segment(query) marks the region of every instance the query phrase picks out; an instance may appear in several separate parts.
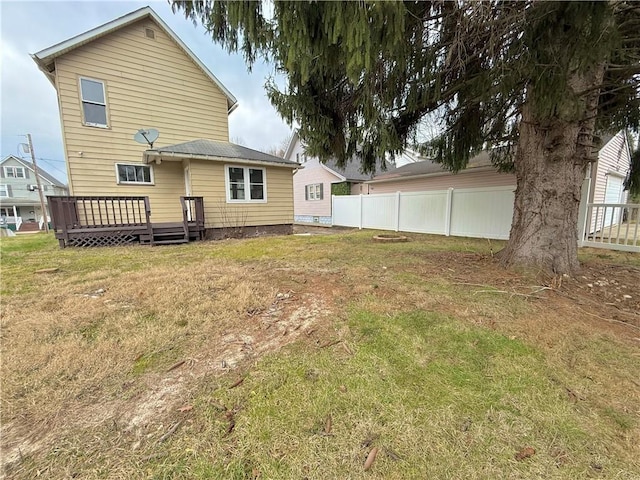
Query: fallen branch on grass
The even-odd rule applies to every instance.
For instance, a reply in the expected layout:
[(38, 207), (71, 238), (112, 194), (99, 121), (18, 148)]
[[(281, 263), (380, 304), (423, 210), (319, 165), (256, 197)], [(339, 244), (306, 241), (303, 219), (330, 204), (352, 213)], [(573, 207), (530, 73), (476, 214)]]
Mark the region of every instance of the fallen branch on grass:
[(178, 429), (182, 422), (182, 420), (181, 420), (177, 422), (166, 432), (166, 433), (159, 438), (158, 443), (162, 443)]

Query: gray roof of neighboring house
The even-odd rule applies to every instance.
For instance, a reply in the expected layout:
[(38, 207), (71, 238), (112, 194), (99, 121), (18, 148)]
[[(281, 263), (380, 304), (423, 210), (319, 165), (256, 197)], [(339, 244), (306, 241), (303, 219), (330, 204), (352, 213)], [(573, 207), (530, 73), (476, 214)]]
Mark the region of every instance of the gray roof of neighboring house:
[[(403, 166), (375, 176), (373, 179), (374, 181), (383, 180), (388, 180), (412, 176), (445, 173), (452, 173), (442, 165), (431, 160), (427, 160), (419, 162), (410, 163)], [(492, 164), (488, 152), (484, 151), (469, 160), (466, 170), (475, 168), (491, 166)]]
[[(378, 161), (377, 163), (375, 172), (370, 174), (365, 174), (361, 172), (361, 163), (359, 159), (355, 157), (352, 157), (343, 168), (338, 168), (336, 159), (331, 159), (325, 162), (324, 165), (333, 171), (346, 178), (347, 181), (364, 181), (371, 180), (375, 176), (382, 173), (383, 171)], [(388, 172), (393, 167), (388, 163), (386, 163)]]
[(252, 162), (269, 163), (282, 166), (297, 168), (299, 164), (285, 159), (229, 142), (225, 142), (201, 139), (183, 143), (147, 150), (144, 154), (155, 156), (166, 154), (170, 154), (173, 156), (186, 156), (209, 157), (235, 159)]
[[(54, 185), (63, 188), (68, 188), (65, 184), (61, 182), (43, 169), (42, 167), (38, 167), (38, 171), (40, 176)], [(35, 171), (34, 167), (32, 163), (24, 159), (17, 157), (13, 155), (9, 155), (3, 159), (0, 163), (1, 164), (8, 160), (8, 159), (12, 158), (25, 165), (25, 166), (33, 171)]]

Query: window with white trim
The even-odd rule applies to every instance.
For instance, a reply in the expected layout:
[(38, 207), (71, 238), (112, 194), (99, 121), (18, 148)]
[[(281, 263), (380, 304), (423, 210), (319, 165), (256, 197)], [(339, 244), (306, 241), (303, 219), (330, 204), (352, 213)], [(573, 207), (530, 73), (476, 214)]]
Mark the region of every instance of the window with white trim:
[(83, 113), (83, 121), (84, 125), (102, 127), (108, 127), (105, 85), (103, 81), (80, 77), (80, 90)]
[(26, 178), (25, 169), (24, 167), (18, 166), (5, 166), (3, 167), (4, 171), (4, 174), (6, 178)]
[(136, 184), (153, 185), (154, 183), (153, 172), (151, 166), (138, 164), (116, 164), (117, 184)]
[(323, 183), (318, 183), (316, 184), (305, 185), (305, 200), (319, 200), (323, 199)]
[(0, 198), (6, 198), (10, 197), (9, 188), (7, 185), (0, 185)]
[(266, 202), (266, 173), (265, 169), (261, 168), (234, 166), (225, 166), (226, 179), (227, 202)]

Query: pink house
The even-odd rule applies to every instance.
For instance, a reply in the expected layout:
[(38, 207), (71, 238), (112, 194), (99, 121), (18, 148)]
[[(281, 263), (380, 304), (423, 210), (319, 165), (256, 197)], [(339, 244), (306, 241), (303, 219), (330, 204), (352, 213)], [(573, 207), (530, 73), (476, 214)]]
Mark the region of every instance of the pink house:
[(307, 156), (304, 147), (299, 138), (297, 132), (294, 132), (285, 153), (285, 159), (301, 163), (301, 168), (295, 171), (293, 176), (294, 190), (294, 222), (299, 223), (312, 223), (326, 225), (332, 225), (332, 205), (331, 198), (332, 192), (340, 195), (351, 194), (369, 194), (369, 187), (365, 182), (373, 178), (372, 174), (364, 174), (360, 172), (360, 165), (358, 160), (352, 160), (345, 168), (339, 168), (334, 161), (330, 160), (324, 163), (320, 162), (318, 158)]

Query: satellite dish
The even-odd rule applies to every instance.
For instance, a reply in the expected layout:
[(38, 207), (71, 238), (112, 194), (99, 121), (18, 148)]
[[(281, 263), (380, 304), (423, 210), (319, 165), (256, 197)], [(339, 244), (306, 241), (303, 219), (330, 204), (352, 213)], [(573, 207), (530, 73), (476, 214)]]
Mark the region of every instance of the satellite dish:
[(153, 149), (153, 144), (159, 136), (159, 130), (152, 128), (147, 129), (141, 129), (136, 132), (133, 137), (136, 142), (143, 144), (147, 143)]

